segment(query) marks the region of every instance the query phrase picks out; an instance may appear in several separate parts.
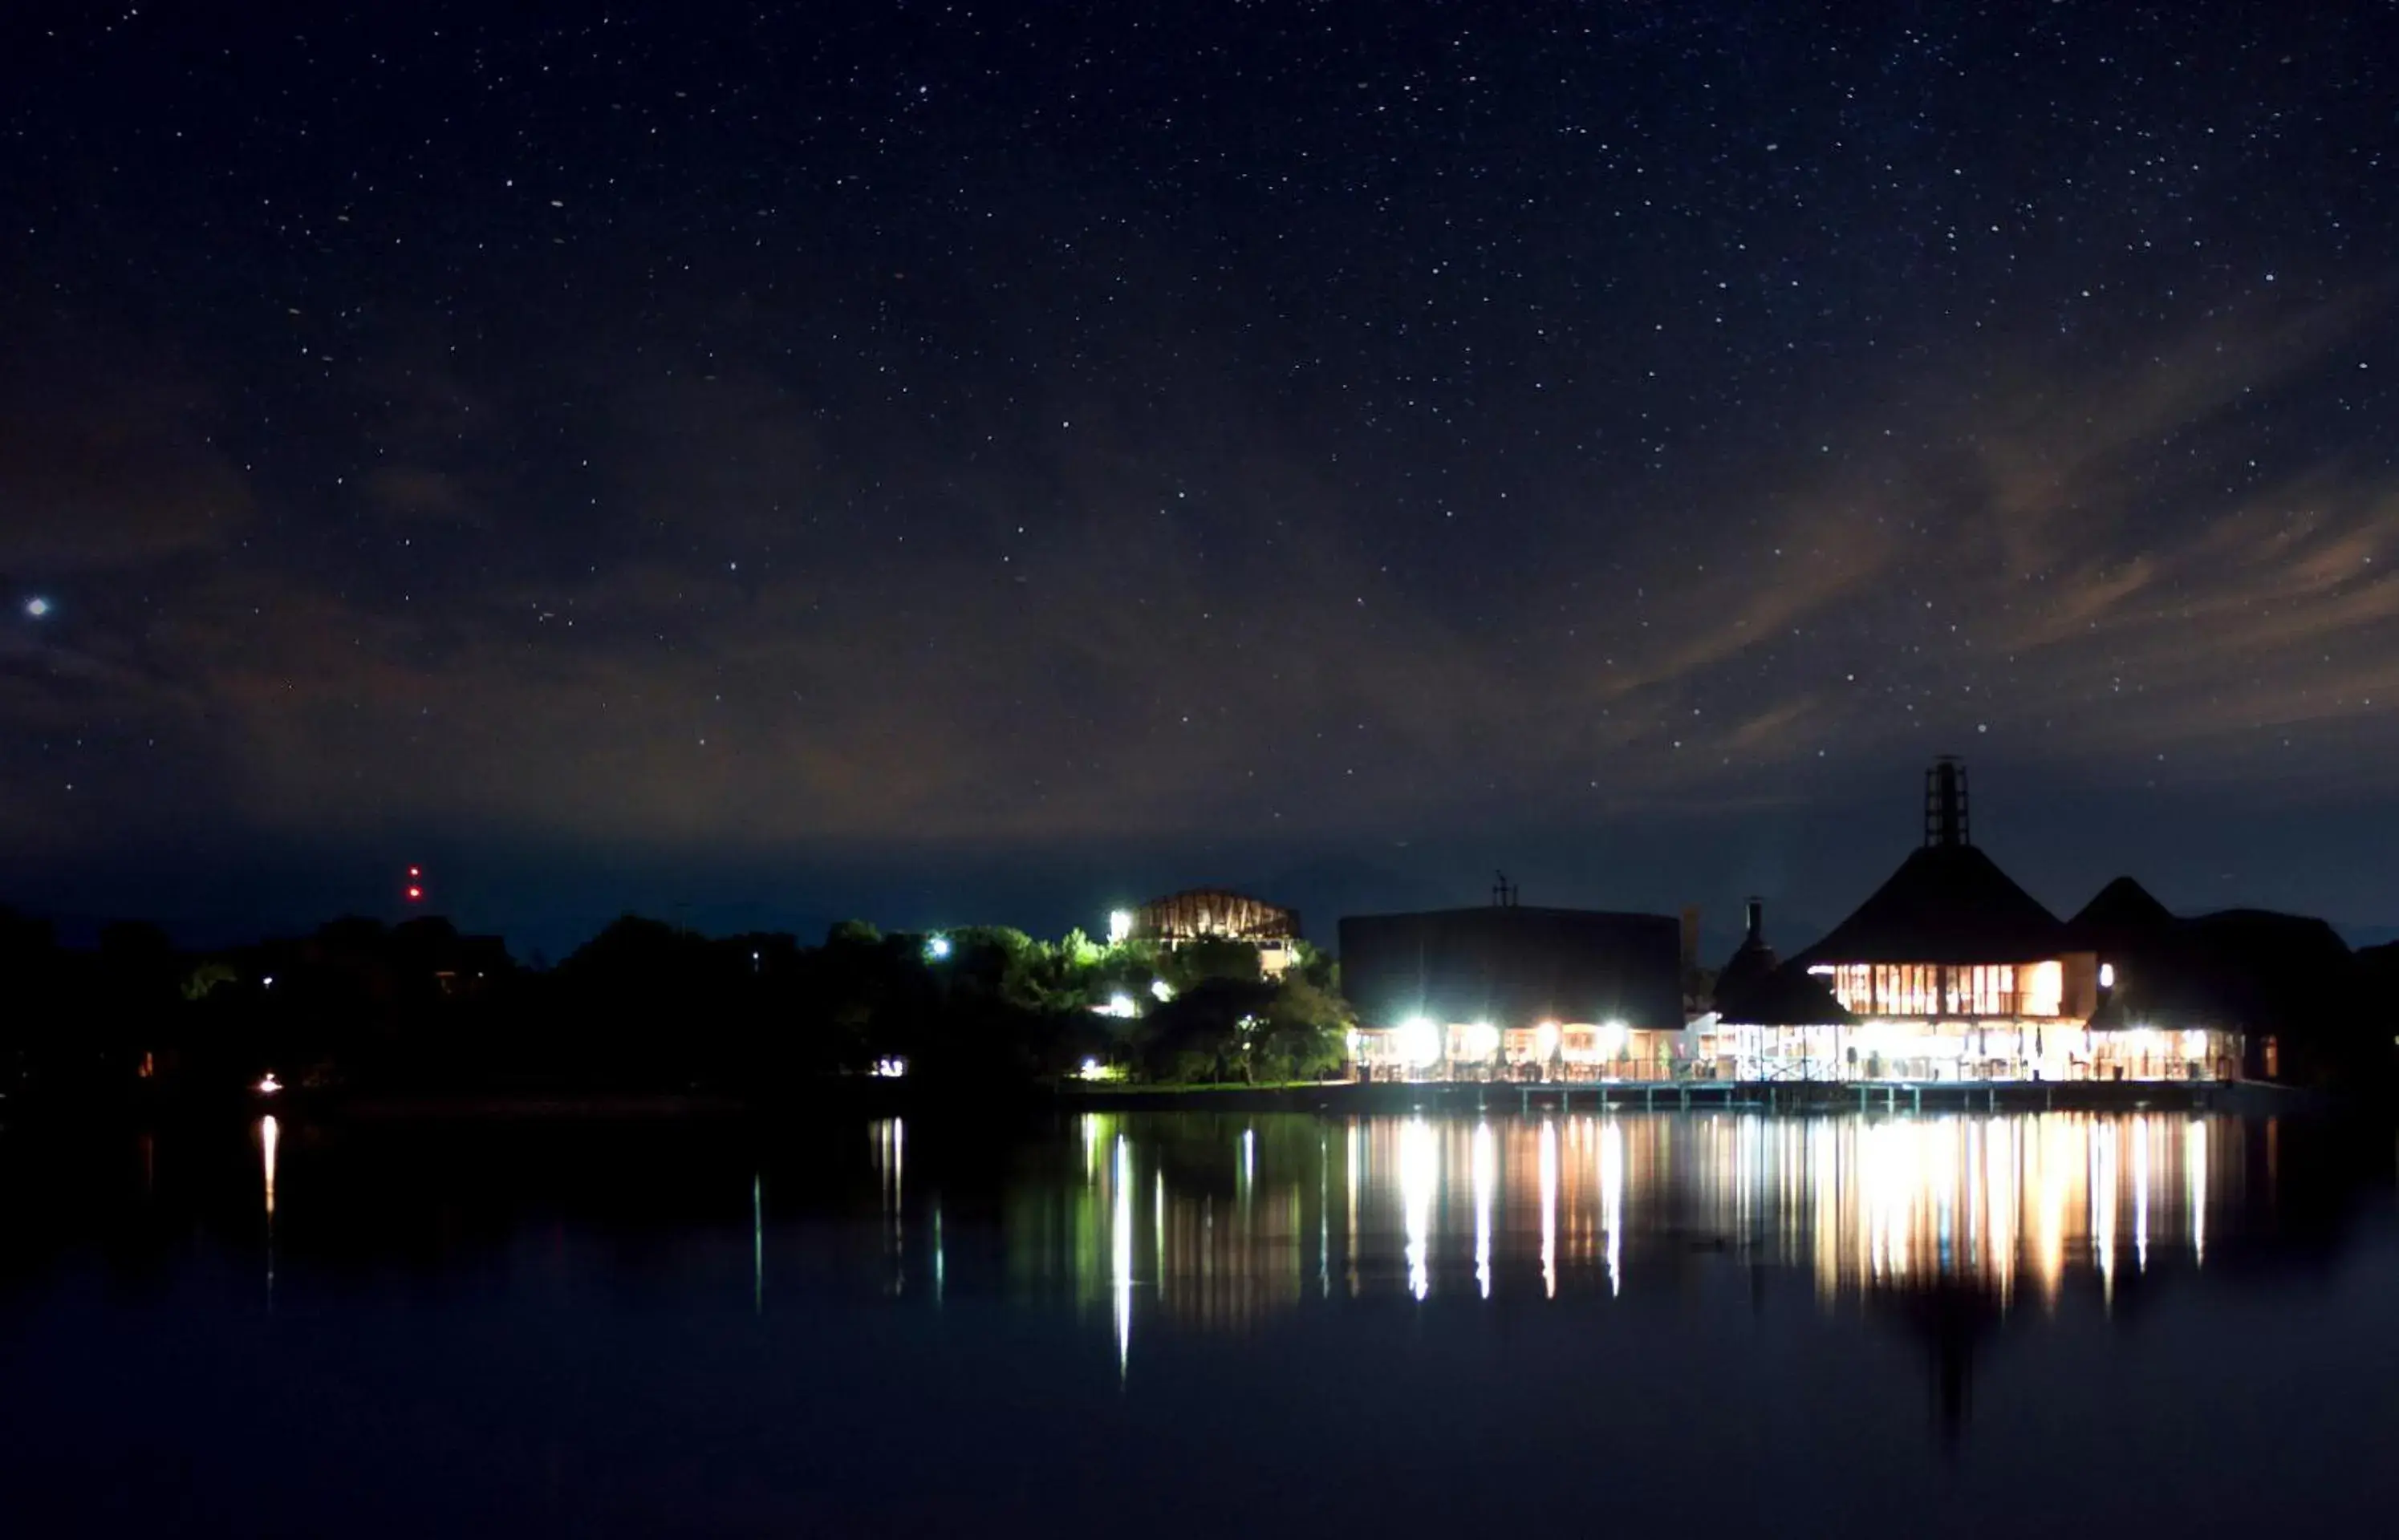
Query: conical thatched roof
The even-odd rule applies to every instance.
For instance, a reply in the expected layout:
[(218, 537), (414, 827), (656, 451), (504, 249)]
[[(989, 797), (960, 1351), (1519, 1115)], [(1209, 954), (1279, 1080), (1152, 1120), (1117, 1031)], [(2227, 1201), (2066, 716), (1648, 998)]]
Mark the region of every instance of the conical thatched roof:
[(1715, 994), (1718, 1017), (1728, 1023), (1755, 1026), (1853, 1025), (1858, 1019), (1839, 1003), (1827, 982), (1796, 965), (1787, 965), (1737, 979), (1729, 989), (1721, 975)]
[(2131, 876), (2119, 876), (2106, 885), (2066, 925), (2069, 937), (2078, 950), (2107, 951), (2135, 945), (2158, 935), (2176, 923), (2171, 912)]
[(1763, 899), (1753, 898), (1746, 904), (1747, 926), (1744, 939), (1715, 979), (1714, 1006), (1721, 1020), (1743, 1025), (1767, 1026), (1848, 1025), (1856, 1020), (1838, 1001), (1828, 985), (1801, 967), (1782, 966), (1764, 936)]
[(2095, 1027), (2158, 1026), (2217, 1026), (2312, 1038), (2351, 1033), (2355, 1029), (2358, 969), (2350, 950), (2330, 926), (2318, 918), (2236, 909), (2170, 923), (2119, 966), (2117, 986), (2092, 1022)]
[(1913, 852), (1889, 880), (1829, 934), (1794, 961), (1798, 965), (1881, 962), (1942, 964), (2017, 963), (2054, 958), (2069, 947), (2065, 926), (1977, 848), (1964, 844), (1929, 844)]
[(1747, 927), (1742, 940), (1715, 978), (1714, 992), (1718, 1002), (1728, 997), (1741, 997), (1744, 992), (1759, 986), (1778, 967), (1778, 957), (1763, 936), (1763, 899), (1753, 898), (1747, 901)]

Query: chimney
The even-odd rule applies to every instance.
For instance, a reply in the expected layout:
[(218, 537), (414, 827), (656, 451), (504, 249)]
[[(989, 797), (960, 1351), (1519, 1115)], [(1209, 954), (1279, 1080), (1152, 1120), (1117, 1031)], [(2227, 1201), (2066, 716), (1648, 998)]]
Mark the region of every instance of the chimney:
[(1929, 847), (1971, 845), (1967, 773), (1963, 763), (1954, 756), (1940, 756), (1926, 773), (1925, 809), (1925, 844)]
[(1753, 895), (1745, 900), (1746, 943), (1763, 946), (1763, 898)]

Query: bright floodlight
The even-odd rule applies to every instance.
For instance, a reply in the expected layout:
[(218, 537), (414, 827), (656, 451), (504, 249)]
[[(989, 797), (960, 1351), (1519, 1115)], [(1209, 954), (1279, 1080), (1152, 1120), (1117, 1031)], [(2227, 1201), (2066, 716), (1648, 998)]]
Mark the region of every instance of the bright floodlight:
[(1163, 979), (1157, 979), (1152, 981), (1149, 987), (1152, 996), (1160, 1003), (1166, 1003), (1173, 1000), (1175, 992), (1172, 987)]
[(1134, 1002), (1130, 994), (1119, 992), (1112, 994), (1105, 1005), (1095, 1007), (1100, 1014), (1118, 1019), (1132, 1019), (1137, 1013)]
[(278, 1092), (282, 1087), (281, 1084), (271, 1071), (264, 1074), (255, 1088), (260, 1095), (273, 1095)]
[(1464, 1031), (1462, 1046), (1466, 1059), (1487, 1060), (1498, 1053), (1500, 1042), (1498, 1031), (1491, 1022), (1478, 1021), (1468, 1026)]
[(1133, 921), (1132, 912), (1126, 910), (1115, 910), (1108, 914), (1108, 936), (1111, 946), (1121, 944), (1131, 938)]
[(952, 942), (946, 936), (935, 935), (928, 939), (925, 947), (925, 954), (929, 960), (938, 961), (948, 959), (952, 952)]
[(2098, 985), (2103, 988), (2112, 988), (2115, 983), (2115, 969), (2112, 963), (2101, 963), (2098, 971)]
[(1559, 1024), (1553, 1021), (1543, 1021), (1537, 1026), (1535, 1033), (1536, 1058), (1547, 1060), (1556, 1056), (1561, 1043), (1561, 1030)]
[(1630, 1036), (1626, 1026), (1621, 1020), (1612, 1020), (1601, 1025), (1595, 1036), (1595, 1046), (1602, 1057), (1613, 1059), (1621, 1054)]
[(1416, 1017), (1403, 1022), (1395, 1033), (1395, 1045), (1403, 1062), (1416, 1067), (1430, 1066), (1442, 1057), (1442, 1040), (1440, 1028), (1428, 1018)]

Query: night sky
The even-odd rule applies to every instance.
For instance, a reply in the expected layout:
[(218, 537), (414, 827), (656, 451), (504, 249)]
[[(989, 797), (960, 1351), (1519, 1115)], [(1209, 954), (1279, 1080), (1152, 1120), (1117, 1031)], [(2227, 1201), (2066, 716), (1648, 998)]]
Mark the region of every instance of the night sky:
[(1321, 936), (1340, 909), (1480, 901), (1503, 865), (1530, 902), (1706, 909), (1718, 937), (1743, 892), (1766, 893), (1786, 948), (1840, 916), (1918, 841), (1921, 766), (1940, 751), (1969, 759), (1978, 842), (2061, 913), (2128, 869), (2180, 910), (2271, 903), (2365, 929), (2399, 919), (2399, 15), (2390, 4), (1116, 4), (520, 7), (8, 7), (0, 41), (0, 898), (69, 917), (144, 912), (204, 937), (396, 909), (402, 866), (425, 863), (437, 909), (556, 951), (629, 906), (711, 927), (1004, 921), (1053, 931), (1157, 890), (1227, 882), (1301, 904)]

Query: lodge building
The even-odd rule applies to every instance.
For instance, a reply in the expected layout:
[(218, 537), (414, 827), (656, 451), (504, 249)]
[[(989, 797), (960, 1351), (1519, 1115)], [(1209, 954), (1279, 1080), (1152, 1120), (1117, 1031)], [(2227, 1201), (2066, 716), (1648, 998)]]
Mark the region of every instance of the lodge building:
[(1669, 1078), (1687, 1056), (1683, 1048), (1682, 926), (1673, 916), (1519, 906), (1504, 880), (1490, 907), (1344, 918), (1339, 925), (1343, 986), (1361, 1020), (1351, 1052), (1359, 1068), (1371, 1078), (1560, 1081)]
[(1840, 1008), (1837, 1018), (1797, 992), (1800, 1020), (1789, 1020), (1794, 992), (1786, 977), (1780, 1001), (1760, 1001), (1743, 987), (1719, 992), (1718, 1011), (1699, 1025), (1698, 1053), (1720, 1074), (1742, 1080), (2040, 1080), (2223, 1079), (2241, 1073), (2243, 1034), (2218, 1020), (2162, 1029), (2105, 1009), (2116, 978), (2099, 925), (2061, 922), (1972, 843), (1968, 777), (1964, 764), (1944, 757), (1926, 772), (1922, 845), (1846, 920), (1776, 972), (1801, 971), (1820, 983)]
[(2348, 947), (2324, 921), (2245, 909), (2179, 918), (2127, 877), (2110, 883), (2070, 920), (2061, 921), (1972, 842), (1967, 767), (1944, 757), (1925, 773), (1921, 843), (1861, 905), (1818, 941), (1784, 960), (1766, 942), (1762, 902), (1749, 901), (1747, 933), (1704, 998), (1680, 1009), (1696, 969), (1686, 926), (1668, 916), (1515, 908), (1511, 896), (1488, 909), (1347, 918), (1340, 925), (1344, 988), (1360, 1015), (1352, 1059), (1368, 1076), (1423, 1080), (1629, 1080), (1968, 1082), (2146, 1081), (2322, 1078), (2329, 1066), (2364, 1060), (2376, 1045), (2357, 1037), (2375, 1015)]
[(1111, 916), (1111, 940), (1143, 940), (1169, 950), (1211, 939), (1236, 941), (1255, 947), (1263, 974), (1277, 978), (1296, 959), (1296, 944), (1302, 937), (1298, 912), (1225, 888), (1194, 888), (1168, 895)]

